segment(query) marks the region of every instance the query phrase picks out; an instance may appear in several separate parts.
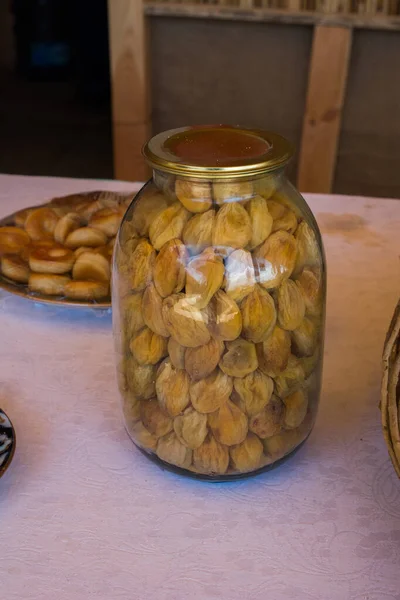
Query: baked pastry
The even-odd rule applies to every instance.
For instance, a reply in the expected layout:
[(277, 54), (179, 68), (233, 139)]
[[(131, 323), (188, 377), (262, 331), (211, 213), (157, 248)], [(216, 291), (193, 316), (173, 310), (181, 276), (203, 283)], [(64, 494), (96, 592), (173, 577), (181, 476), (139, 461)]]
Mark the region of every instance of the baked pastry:
[(40, 293), (46, 295), (64, 295), (64, 290), (67, 283), (70, 282), (70, 278), (66, 276), (49, 274), (33, 273), (29, 277), (28, 286), (31, 291)]
[(28, 263), (25, 259), (18, 255), (6, 255), (1, 258), (1, 271), (4, 276), (14, 281), (21, 283), (27, 283), (30, 275), (30, 271)]
[(24, 209), (17, 212), (14, 216), (14, 222), (17, 227), (19, 227), (23, 228), (25, 225), (26, 220), (30, 213), (32, 213), (34, 209), (28, 208), (29, 209)]
[(103, 299), (109, 295), (109, 282), (93, 281), (69, 281), (65, 284), (64, 293), (66, 297), (73, 299), (90, 301)]
[(74, 212), (70, 212), (65, 215), (61, 217), (56, 226), (54, 232), (54, 237), (55, 241), (61, 244), (64, 244), (69, 234), (73, 231), (79, 228), (83, 224), (82, 218), (78, 213)]
[(93, 251), (86, 251), (77, 258), (73, 268), (73, 279), (76, 280), (100, 281), (108, 283), (110, 280), (110, 265), (108, 260), (104, 255), (99, 252)]
[(0, 255), (17, 253), (21, 252), (23, 248), (27, 246), (31, 241), (29, 236), (24, 230), (17, 227), (8, 226), (0, 228)]
[(32, 211), (27, 217), (25, 223), (25, 230), (26, 232), (32, 240), (40, 240), (44, 238), (52, 238), (56, 226), (59, 218), (55, 212), (50, 208), (46, 207), (42, 207)]
[(77, 211), (79, 215), (83, 218), (86, 224), (90, 221), (91, 217), (99, 210), (101, 209), (101, 205), (98, 200), (90, 200), (92, 201), (88, 201), (77, 208)]
[(123, 216), (124, 212), (119, 209), (113, 208), (102, 208), (95, 213), (91, 218), (89, 222), (89, 226), (99, 230), (105, 233), (108, 237), (115, 236), (117, 232)]
[(98, 246), (105, 245), (107, 242), (107, 236), (102, 232), (98, 230), (91, 227), (82, 227), (77, 229), (69, 234), (65, 241), (66, 246), (71, 249), (75, 249), (81, 246), (93, 247)]
[(72, 270), (76, 257), (73, 252), (66, 248), (55, 246), (51, 247), (35, 248), (29, 255), (29, 265), (32, 271), (39, 273), (64, 274)]

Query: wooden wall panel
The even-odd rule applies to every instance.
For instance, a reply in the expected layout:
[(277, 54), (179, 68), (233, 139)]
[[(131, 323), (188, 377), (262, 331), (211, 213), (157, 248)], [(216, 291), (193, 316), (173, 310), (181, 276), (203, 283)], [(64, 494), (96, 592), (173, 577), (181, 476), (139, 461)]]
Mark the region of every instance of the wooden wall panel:
[(114, 155), (114, 170), (116, 179), (133, 180), (145, 180), (150, 173), (140, 155), (140, 149), (150, 135), (149, 65), (148, 59), (146, 25), (143, 7), (143, 0), (108, 0), (110, 52), (110, 62), (112, 97), (112, 112)]
[(331, 192), (334, 176), (337, 150), (343, 104), (345, 94), (352, 35), (352, 29), (318, 25), (315, 29), (309, 75), (307, 97), (300, 153), (298, 180), (298, 186), (301, 192), (310, 192), (327, 193)]

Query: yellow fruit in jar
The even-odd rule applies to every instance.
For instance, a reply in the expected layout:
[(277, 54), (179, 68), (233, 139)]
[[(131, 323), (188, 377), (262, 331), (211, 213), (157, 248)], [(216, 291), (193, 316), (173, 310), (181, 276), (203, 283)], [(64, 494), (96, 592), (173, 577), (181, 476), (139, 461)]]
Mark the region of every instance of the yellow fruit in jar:
[(199, 448), (204, 441), (207, 435), (207, 418), (206, 414), (200, 414), (193, 407), (188, 407), (182, 415), (177, 416), (174, 420), (174, 430), (178, 438), (184, 445), (193, 450)]
[(162, 305), (163, 299), (157, 291), (153, 282), (148, 285), (143, 294), (142, 309), (143, 319), (148, 328), (155, 333), (164, 337), (169, 337), (169, 332), (165, 325), (162, 313)]
[(227, 258), (225, 264), (225, 275), (224, 288), (227, 295), (237, 302), (241, 302), (255, 287), (256, 283), (256, 276), (251, 253), (242, 249), (238, 249), (231, 253)]
[(121, 302), (121, 314), (124, 321), (124, 329), (125, 330), (129, 342), (133, 335), (145, 326), (142, 310), (142, 306), (143, 292), (127, 295)]
[(189, 387), (190, 383), (188, 374), (183, 370), (175, 369), (168, 359), (162, 363), (157, 372), (156, 379), (156, 392), (159, 403), (164, 412), (174, 417), (183, 412), (190, 402), (189, 395)]
[(229, 400), (222, 403), (219, 409), (213, 413), (209, 414), (208, 419), (208, 423), (216, 440), (220, 443), (229, 446), (236, 445), (242, 443), (246, 437), (248, 430), (248, 421), (246, 415), (241, 411), (239, 407)]
[(173, 422), (170, 416), (166, 415), (160, 406), (156, 398), (146, 400), (142, 400), (140, 410), (142, 423), (149, 432), (157, 438), (161, 437), (173, 430)]
[(161, 192), (155, 189), (146, 188), (135, 201), (132, 208), (131, 218), (131, 222), (138, 235), (147, 237), (149, 234), (149, 229), (151, 224), (158, 214), (168, 207), (168, 201), (165, 195)]
[(145, 239), (141, 239), (138, 243), (130, 258), (130, 283), (132, 291), (142, 291), (151, 282), (155, 257), (155, 252), (153, 246)]
[(297, 357), (291, 354), (288, 361), (286, 369), (279, 375), (275, 379), (275, 388), (276, 392), (280, 398), (283, 398), (300, 387), (303, 383), (305, 378), (304, 370), (300, 361)]
[(270, 437), (279, 433), (282, 428), (283, 409), (284, 410), (282, 401), (278, 397), (273, 396), (266, 406), (258, 413), (249, 418), (249, 430), (254, 433), (260, 438), (262, 439)]
[(124, 367), (127, 389), (139, 398), (150, 399), (155, 393), (155, 368), (152, 364), (140, 365), (133, 357), (129, 357), (124, 363)]
[(242, 378), (234, 378), (234, 388), (236, 393), (240, 399), (242, 410), (249, 416), (259, 413), (268, 403), (271, 399), (274, 387), (273, 380), (269, 377), (258, 370), (253, 372)]
[(220, 248), (245, 248), (250, 241), (252, 233), (251, 221), (246, 209), (238, 203), (224, 204), (222, 208), (217, 212), (213, 236), (213, 245)]
[(318, 244), (315, 232), (306, 221), (302, 221), (299, 225), (295, 233), (295, 237), (298, 250), (294, 272), (297, 274), (301, 272), (304, 267), (309, 266), (321, 266), (321, 253)]
[(156, 450), (156, 453), (159, 458), (164, 461), (182, 468), (188, 468), (192, 462), (192, 451), (183, 444), (180, 441), (173, 431), (165, 436), (161, 437), (158, 442)]
[(220, 367), (223, 372), (233, 377), (243, 377), (256, 370), (258, 366), (258, 362), (256, 353), (256, 349), (254, 344), (242, 338), (237, 338), (236, 340), (226, 343), (226, 351), (222, 357), (219, 364)]
[(291, 340), (290, 333), (277, 326), (276, 325), (270, 336), (261, 344), (257, 344), (257, 354), (260, 370), (267, 375), (271, 377), (275, 377), (284, 371), (287, 367), (291, 351)]
[(261, 461), (263, 453), (263, 445), (259, 438), (254, 433), (248, 433), (246, 439), (241, 443), (239, 445), (233, 446), (229, 450), (234, 469), (242, 473), (252, 471), (261, 466)]
[(182, 239), (190, 254), (198, 254), (208, 247), (212, 246), (213, 234), (215, 223), (215, 210), (211, 209), (203, 213), (192, 216), (190, 220), (186, 224), (183, 230)]
[(172, 364), (175, 369), (185, 369), (185, 357), (186, 347), (182, 346), (171, 337), (170, 337), (168, 341), (168, 353)]
[(207, 312), (196, 307), (191, 300), (183, 294), (175, 294), (170, 296), (163, 301), (163, 305), (162, 312), (165, 324), (171, 336), (181, 345), (187, 347), (196, 347), (206, 344), (210, 339), (210, 334), (208, 328), (208, 322), (209, 318)]
[(292, 331), (299, 327), (305, 315), (305, 304), (303, 295), (298, 285), (293, 280), (290, 279), (283, 281), (277, 292), (278, 310), (278, 322), (281, 327), (286, 330)]
[(182, 236), (183, 229), (191, 214), (178, 202), (176, 202), (169, 206), (157, 215), (151, 223), (149, 230), (150, 241), (156, 250), (160, 250), (164, 244), (171, 240)]
[(246, 208), (251, 221), (252, 233), (248, 248), (252, 250), (264, 242), (268, 237), (272, 231), (273, 219), (269, 212), (266, 200), (261, 196), (256, 196), (247, 203)]
[(216, 340), (223, 341), (231, 341), (239, 337), (242, 329), (242, 318), (240, 310), (236, 302), (220, 289), (212, 299), (209, 306), (210, 318), (209, 328), (212, 335)]
[(184, 366), (192, 381), (197, 381), (206, 377), (211, 374), (218, 365), (224, 348), (224, 344), (218, 340), (212, 339), (207, 344), (194, 348), (187, 348), (185, 352)]
[(136, 444), (144, 449), (149, 450), (155, 450), (157, 446), (157, 437), (150, 433), (145, 427), (141, 421), (131, 424), (127, 423), (127, 429), (129, 433), (132, 437)]
[(291, 210), (274, 200), (268, 200), (268, 208), (270, 213), (273, 218), (272, 232), (280, 230), (286, 231), (290, 233), (294, 233), (297, 229), (298, 223), (295, 213)]
[(302, 440), (302, 439), (297, 430), (290, 430), (286, 431), (283, 431), (276, 435), (263, 439), (263, 445), (265, 454), (271, 458), (272, 462), (278, 460), (287, 454), (297, 446)]
[(300, 358), (299, 360), (304, 372), (306, 380), (310, 376), (316, 368), (318, 364), (320, 357), (320, 349), (321, 348), (317, 347), (312, 355)]
[(216, 255), (213, 249), (210, 248), (203, 251), (203, 253), (190, 261), (186, 269), (186, 295), (192, 297), (194, 305), (200, 308), (205, 308), (208, 304), (212, 297), (218, 290), (222, 284), (224, 276), (224, 265), (222, 259)]
[(270, 294), (260, 286), (256, 286), (253, 291), (244, 298), (241, 305), (242, 323), (243, 321), (242, 334), (243, 337), (255, 343), (261, 342), (267, 339), (275, 326), (277, 316), (274, 301)]
[(213, 194), (216, 204), (220, 206), (232, 203), (244, 202), (250, 199), (253, 195), (253, 181), (218, 181), (213, 183)]
[(300, 426), (307, 414), (308, 402), (307, 396), (304, 390), (299, 389), (286, 397), (283, 401), (285, 406), (284, 415), (284, 420), (283, 422), (286, 429), (294, 429)]
[(217, 442), (212, 434), (209, 434), (201, 446), (193, 451), (193, 462), (194, 470), (206, 474), (224, 474), (227, 470), (229, 463), (229, 451), (227, 447)]
[(141, 365), (151, 364), (154, 365), (167, 355), (167, 339), (151, 331), (148, 327), (145, 327), (137, 333), (132, 339), (130, 343), (130, 348), (132, 355), (137, 362)]
[(273, 289), (277, 287), (285, 280), (289, 278), (293, 271), (295, 265), (297, 253), (297, 246), (295, 238), (290, 234), (284, 231), (277, 231), (269, 236), (265, 243), (254, 251), (254, 260), (258, 282), (267, 290)]
[(267, 200), (273, 195), (277, 187), (277, 178), (273, 175), (266, 175), (253, 180), (254, 192), (262, 197)]
[(295, 280), (299, 288), (302, 293), (305, 304), (307, 315), (316, 316), (320, 315), (322, 311), (322, 275), (320, 267), (305, 267)]
[(196, 382), (191, 383), (190, 388), (190, 399), (193, 406), (198, 412), (204, 414), (213, 412), (219, 409), (223, 402), (227, 400), (232, 392), (233, 386), (233, 379), (218, 369), (216, 369), (212, 374)]
[(184, 179), (177, 179), (175, 183), (175, 193), (178, 199), (186, 209), (193, 213), (202, 213), (210, 209), (212, 205), (212, 201), (211, 184), (208, 182), (196, 181), (192, 181)]
[(297, 329), (292, 332), (292, 343), (295, 354), (300, 357), (311, 356), (313, 355), (317, 348), (319, 333), (319, 327), (316, 321), (311, 318), (305, 317)]
[(173, 294), (180, 292), (183, 288), (185, 284), (186, 274), (186, 267), (188, 260), (188, 254), (184, 245), (181, 240), (173, 238), (163, 245), (159, 253), (155, 259), (153, 272), (154, 284), (158, 293), (164, 298)]

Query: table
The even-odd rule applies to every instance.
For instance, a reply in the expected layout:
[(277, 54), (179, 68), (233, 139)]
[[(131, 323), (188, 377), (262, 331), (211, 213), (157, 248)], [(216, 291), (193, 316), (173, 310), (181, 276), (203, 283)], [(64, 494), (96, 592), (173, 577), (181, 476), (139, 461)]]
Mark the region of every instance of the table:
[[(395, 200), (313, 195), (308, 198), (323, 231), (329, 269), (327, 331), (323, 393), (317, 424), (307, 444), (278, 470), (236, 483), (214, 484), (190, 480), (162, 471), (135, 449), (122, 428), (114, 372), (110, 313), (40, 306), (2, 293), (0, 299), (0, 404), (14, 421), (19, 444), (12, 466), (0, 482), (1, 590), (6, 600), (184, 600), (400, 600), (400, 485), (389, 460), (380, 427), (379, 403), (381, 370), (380, 357), (386, 329), (399, 294), (400, 202)], [(0, 176), (0, 216), (55, 195), (98, 188), (121, 190), (135, 189), (132, 183)]]

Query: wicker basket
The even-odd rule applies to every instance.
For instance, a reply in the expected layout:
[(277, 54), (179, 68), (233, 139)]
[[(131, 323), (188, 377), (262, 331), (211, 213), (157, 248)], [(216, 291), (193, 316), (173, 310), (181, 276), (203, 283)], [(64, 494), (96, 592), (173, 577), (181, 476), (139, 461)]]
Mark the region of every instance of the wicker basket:
[(393, 465), (400, 478), (400, 301), (399, 301), (392, 319), (385, 343), (383, 355), (383, 373), (381, 397), (381, 414), (383, 431)]

